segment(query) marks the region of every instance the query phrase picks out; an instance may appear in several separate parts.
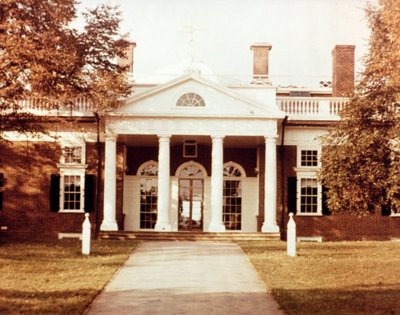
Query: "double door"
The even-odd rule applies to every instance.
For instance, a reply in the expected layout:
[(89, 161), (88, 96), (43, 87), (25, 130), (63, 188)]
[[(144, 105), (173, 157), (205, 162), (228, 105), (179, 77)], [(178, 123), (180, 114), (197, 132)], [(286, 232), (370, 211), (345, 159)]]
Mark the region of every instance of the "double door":
[(203, 179), (179, 179), (179, 205), (178, 222), (179, 230), (185, 230), (189, 231), (194, 230), (202, 230), (203, 226)]

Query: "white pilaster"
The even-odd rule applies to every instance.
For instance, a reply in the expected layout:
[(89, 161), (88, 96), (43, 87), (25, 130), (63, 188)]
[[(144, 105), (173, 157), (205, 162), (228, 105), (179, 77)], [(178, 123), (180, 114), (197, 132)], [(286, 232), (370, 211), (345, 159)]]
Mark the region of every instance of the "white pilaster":
[(223, 209), (223, 140), (224, 136), (212, 136), (212, 163), (211, 186), (211, 221), (209, 225), (209, 232), (221, 232), (225, 231), (225, 227), (223, 223), (222, 217)]
[(277, 194), (277, 169), (276, 136), (269, 136), (265, 138), (265, 176), (264, 187), (265, 191), (264, 198), (264, 221), (261, 230), (263, 232), (279, 232), (279, 228), (277, 224), (276, 217), (276, 212), (277, 208), (276, 204)]
[(118, 138), (114, 135), (106, 135), (105, 144), (105, 156), (104, 179), (104, 204), (103, 221), (101, 225), (100, 230), (105, 231), (118, 231), (118, 226), (116, 220), (116, 138)]
[(155, 226), (155, 231), (171, 231), (171, 225), (169, 219), (170, 193), (170, 135), (159, 135), (159, 144), (158, 167), (158, 191), (157, 212), (158, 210), (157, 218), (157, 222)]

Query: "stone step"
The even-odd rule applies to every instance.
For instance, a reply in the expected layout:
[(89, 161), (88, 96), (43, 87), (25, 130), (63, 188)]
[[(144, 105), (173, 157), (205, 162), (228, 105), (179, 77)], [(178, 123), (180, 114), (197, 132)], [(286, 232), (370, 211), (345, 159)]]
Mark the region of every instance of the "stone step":
[(153, 231), (145, 232), (136, 232), (116, 231), (114, 232), (101, 232), (97, 235), (99, 239), (109, 239), (124, 240), (128, 239), (147, 240), (182, 240), (201, 241), (199, 240), (220, 241), (251, 240), (262, 240), (266, 241), (273, 240), (280, 240), (280, 233), (262, 233), (228, 232), (219, 233), (207, 232), (196, 232), (198, 231), (190, 232), (185, 231), (179, 232), (151, 232)]

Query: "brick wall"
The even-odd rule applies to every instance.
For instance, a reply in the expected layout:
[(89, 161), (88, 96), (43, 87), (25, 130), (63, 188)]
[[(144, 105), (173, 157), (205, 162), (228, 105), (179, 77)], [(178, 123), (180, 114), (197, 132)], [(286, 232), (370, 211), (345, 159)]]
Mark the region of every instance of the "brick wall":
[[(348, 214), (316, 216), (294, 216), (297, 228), (297, 235), (307, 237), (316, 236), (320, 236), (326, 241), (351, 240), (384, 240), (392, 238), (400, 238), (400, 218), (383, 216), (379, 213), (360, 217)], [(296, 176), (294, 169), (296, 165), (296, 146), (286, 146), (278, 149), (278, 196), (281, 196), (278, 200), (278, 219), (281, 214), (280, 224), (282, 233), (282, 238), (286, 240), (286, 229), (288, 218), (288, 178)], [(282, 173), (280, 167), (284, 168)], [(283, 189), (283, 196), (280, 194)], [(283, 213), (279, 212), (282, 208)]]
[[(59, 232), (72, 233), (77, 233), (81, 231), (84, 214), (50, 212), (50, 175), (58, 173), (57, 163), (59, 162), (61, 151), (59, 145), (55, 143), (25, 142), (16, 142), (14, 143), (0, 143), (0, 150), (1, 154), (0, 171), (4, 176), (6, 181), (3, 193), (3, 209), (0, 213), (0, 226), (7, 226), (8, 230), (4, 233), (8, 236), (17, 238), (56, 237)], [(88, 167), (87, 172), (95, 175), (96, 171), (95, 144), (87, 144), (86, 150)], [(95, 212), (91, 213), (92, 228), (95, 229)]]
[(340, 97), (349, 96), (353, 94), (354, 90), (355, 74), (354, 66), (354, 56), (355, 46), (351, 45), (337, 45), (332, 52), (333, 64), (332, 92), (333, 97)]
[(393, 238), (400, 238), (400, 218), (382, 216), (379, 214), (373, 214), (360, 217), (355, 215), (342, 214), (340, 215), (334, 215), (319, 217), (304, 217), (296, 216), (295, 219), (298, 236), (322, 236), (324, 241), (353, 240), (387, 240)]
[(272, 47), (270, 44), (264, 43), (258, 43), (260, 44), (255, 44), (251, 45), (251, 49), (253, 52), (253, 78), (268, 78), (269, 72), (269, 51), (270, 51)]

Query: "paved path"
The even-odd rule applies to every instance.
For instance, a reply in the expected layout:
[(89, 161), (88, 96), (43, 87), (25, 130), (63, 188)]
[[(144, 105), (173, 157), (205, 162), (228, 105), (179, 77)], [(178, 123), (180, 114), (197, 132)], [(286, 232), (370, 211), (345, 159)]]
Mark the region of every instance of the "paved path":
[(108, 314), (161, 315), (223, 315), (249, 314), (253, 315), (284, 314), (273, 299), (266, 291), (265, 286), (238, 245), (232, 243), (210, 242), (183, 242), (144, 242), (133, 253), (123, 267), (100, 295), (96, 299), (87, 313), (89, 315)]

